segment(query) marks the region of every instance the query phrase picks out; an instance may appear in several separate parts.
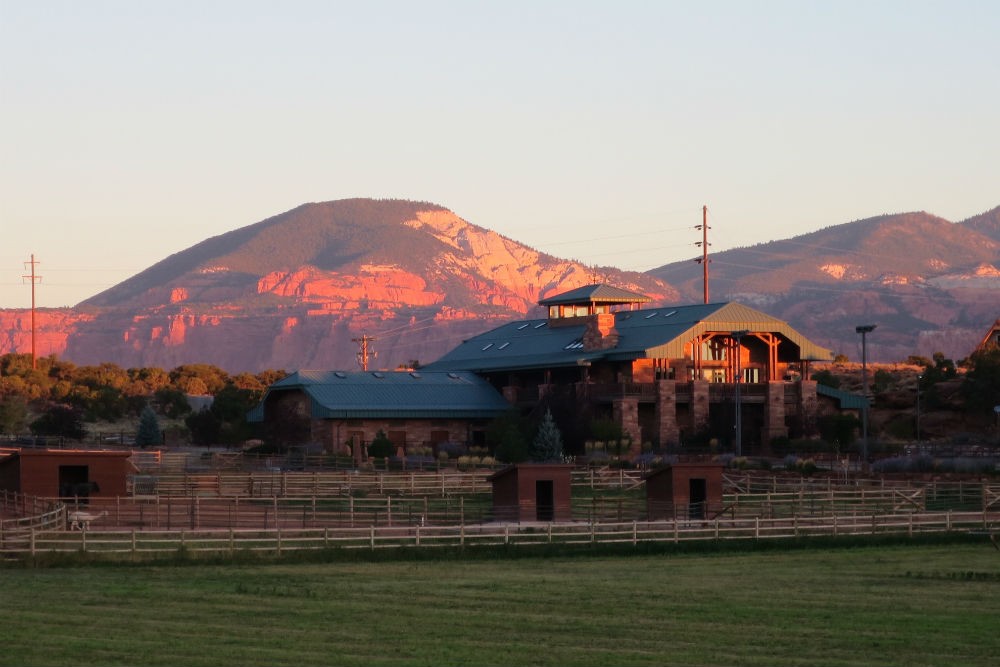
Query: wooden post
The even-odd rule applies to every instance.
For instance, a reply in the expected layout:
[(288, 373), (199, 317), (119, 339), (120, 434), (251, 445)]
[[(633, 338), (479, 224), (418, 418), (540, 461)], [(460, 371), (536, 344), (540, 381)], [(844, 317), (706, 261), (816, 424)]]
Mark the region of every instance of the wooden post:
[(375, 548), (375, 527), (373, 524), (370, 528), (370, 547), (373, 552)]
[(134, 527), (131, 532), (131, 551), (133, 558), (136, 556), (137, 550), (137, 539), (136, 530)]

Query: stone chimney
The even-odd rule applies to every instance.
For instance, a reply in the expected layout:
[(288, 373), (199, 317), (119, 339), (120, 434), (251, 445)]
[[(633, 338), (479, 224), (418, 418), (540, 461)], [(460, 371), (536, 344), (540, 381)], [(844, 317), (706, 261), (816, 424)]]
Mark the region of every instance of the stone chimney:
[(586, 328), (583, 337), (583, 347), (585, 351), (590, 351), (610, 349), (618, 346), (619, 334), (615, 328), (615, 313), (598, 313), (587, 318)]

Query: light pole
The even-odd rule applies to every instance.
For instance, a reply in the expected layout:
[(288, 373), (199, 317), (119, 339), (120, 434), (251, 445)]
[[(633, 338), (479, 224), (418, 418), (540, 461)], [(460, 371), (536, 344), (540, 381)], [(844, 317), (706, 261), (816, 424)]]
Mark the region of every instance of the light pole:
[(921, 417), (921, 387), (922, 375), (918, 375), (917, 379), (916, 396), (916, 439), (918, 452), (920, 448), (921, 436), (921, 425), (920, 421)]
[(741, 360), (741, 341), (742, 337), (748, 334), (749, 330), (738, 330), (730, 333), (735, 342), (735, 384), (735, 453), (737, 457), (742, 456), (742, 411), (740, 390), (742, 377)]
[(868, 412), (869, 408), (867, 374), (867, 356), (866, 335), (874, 330), (877, 325), (859, 325), (855, 327), (856, 333), (861, 334), (862, 340), (862, 390), (864, 399), (864, 403), (862, 409), (862, 469), (867, 471), (868, 461)]

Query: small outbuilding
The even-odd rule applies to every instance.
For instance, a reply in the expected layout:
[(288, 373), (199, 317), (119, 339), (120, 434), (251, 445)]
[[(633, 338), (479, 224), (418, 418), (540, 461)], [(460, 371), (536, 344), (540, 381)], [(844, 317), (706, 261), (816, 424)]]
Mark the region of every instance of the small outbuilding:
[(492, 485), (494, 518), (499, 521), (567, 521), (571, 519), (571, 472), (574, 466), (566, 464), (514, 464), (495, 473), (488, 478)]
[(127, 495), (127, 477), (133, 470), (130, 451), (76, 450), (22, 449), (0, 459), (0, 488), (36, 497), (71, 498), (114, 497)]
[(698, 519), (711, 518), (719, 514), (723, 508), (723, 490), (722, 475), (725, 465), (709, 462), (684, 462), (673, 464), (650, 473), (645, 477), (647, 497), (647, 515), (649, 520), (676, 519), (682, 518)]

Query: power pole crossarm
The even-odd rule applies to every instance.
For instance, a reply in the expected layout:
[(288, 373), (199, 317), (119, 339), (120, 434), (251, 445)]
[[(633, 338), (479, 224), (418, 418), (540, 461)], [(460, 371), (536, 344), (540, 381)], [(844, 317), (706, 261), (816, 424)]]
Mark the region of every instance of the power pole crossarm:
[(37, 276), (35, 272), (35, 267), (39, 262), (35, 260), (35, 255), (31, 253), (30, 260), (24, 263), (27, 268), (30, 264), (30, 273), (22, 276), (23, 279), (30, 280), (31, 288), (30, 334), (31, 348), (32, 369), (37, 369), (36, 340), (36, 331), (35, 314), (36, 310), (35, 287), (41, 280), (41, 276)]
[(707, 232), (709, 228), (707, 221), (707, 206), (703, 206), (703, 224), (695, 226), (695, 229), (701, 229), (703, 233), (703, 240), (694, 244), (702, 247), (703, 253), (702, 257), (694, 260), (702, 265), (703, 273), (703, 279), (704, 301), (705, 304), (709, 303), (709, 271), (708, 266), (710, 261), (708, 257), (708, 250), (709, 244), (707, 240)]
[(377, 358), (377, 352), (370, 349), (369, 344), (374, 342), (376, 338), (364, 334), (359, 338), (351, 338), (352, 342), (361, 344), (357, 356), (358, 362), (364, 371), (368, 370), (369, 359)]

